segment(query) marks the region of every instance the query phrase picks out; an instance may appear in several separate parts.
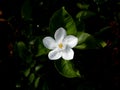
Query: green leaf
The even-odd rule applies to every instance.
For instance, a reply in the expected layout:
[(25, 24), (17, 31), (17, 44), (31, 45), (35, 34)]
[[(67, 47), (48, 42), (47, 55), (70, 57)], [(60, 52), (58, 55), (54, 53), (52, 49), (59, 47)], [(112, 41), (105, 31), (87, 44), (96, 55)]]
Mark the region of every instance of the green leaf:
[(40, 56), (48, 53), (49, 50), (45, 48), (42, 44), (39, 44), (38, 48), (38, 52), (36, 56)]
[(63, 59), (55, 61), (54, 65), (55, 63), (55, 66), (56, 70), (57, 69), (60, 74), (68, 78), (80, 77), (81, 76), (79, 72), (79, 70), (75, 69), (73, 64), (72, 61), (66, 60), (61, 60)]
[(43, 55), (48, 54), (49, 50), (44, 46), (41, 38), (38, 38), (35, 43), (37, 48), (37, 52), (36, 57)]
[(31, 20), (32, 18), (31, 19), (32, 15), (32, 9), (31, 5), (30, 0), (25, 0), (22, 7), (21, 12), (22, 17), (26, 20)]
[(31, 63), (33, 59), (32, 60), (32, 55), (30, 54), (25, 54), (28, 56), (25, 56), (26, 63)]
[(84, 21), (78, 21), (77, 19), (76, 23), (77, 31), (81, 32), (85, 31), (85, 25)]
[(42, 90), (49, 90), (49, 88), (47, 82), (45, 81), (42, 86)]
[(17, 41), (17, 46), (18, 54), (22, 59), (24, 57), (24, 53), (26, 50), (26, 46), (24, 42), (20, 41), (18, 43)]
[(100, 44), (103, 48), (104, 47), (108, 44), (104, 41), (101, 41)]
[(31, 83), (34, 81), (35, 77), (34, 73), (31, 73), (29, 77), (30, 84)]
[(81, 9), (88, 9), (90, 7), (88, 6), (90, 5), (86, 4), (77, 3), (77, 6)]
[(78, 38), (78, 44), (80, 44), (86, 41), (86, 40), (90, 35), (90, 34), (83, 32), (78, 32), (77, 36)]
[(21, 31), (22, 35), (26, 36), (25, 37), (25, 38), (30, 39), (32, 38), (32, 34), (33, 26), (32, 24), (26, 24), (24, 28), (23, 26), (23, 29)]
[(66, 29), (68, 35), (69, 34), (76, 34), (76, 30), (77, 32), (75, 23), (70, 15), (65, 9), (63, 6), (62, 8), (55, 12), (51, 18), (50, 21), (49, 28), (52, 35), (54, 35), (55, 32), (58, 28), (62, 27)]
[(78, 45), (74, 48), (79, 49), (92, 49), (103, 48), (107, 45), (105, 41), (94, 38), (93, 36), (87, 33), (83, 32), (78, 32), (78, 36), (77, 34), (78, 40)]
[(80, 11), (76, 16), (77, 20), (78, 18), (80, 22), (81, 19), (86, 19), (92, 16), (97, 15), (93, 12), (89, 11)]
[(99, 35), (105, 33), (105, 32), (109, 32), (109, 31), (111, 27), (109, 26), (107, 26), (99, 30), (99, 32), (96, 32), (95, 35)]
[(42, 65), (42, 64), (35, 67), (35, 71), (41, 70), (40, 69), (44, 66)]
[(30, 64), (30, 68), (34, 68), (35, 64), (36, 66), (36, 61), (34, 59)]
[(91, 35), (87, 33), (83, 32), (78, 32), (78, 36), (77, 34), (78, 40), (78, 45), (74, 48), (81, 49), (93, 49), (97, 48), (97, 46), (96, 39)]
[(20, 41), (16, 43), (16, 48), (17, 46), (16, 51), (18, 54), (18, 55), (21, 59), (22, 60), (26, 62), (27, 63), (32, 63), (30, 62), (34, 59), (32, 59), (32, 55), (30, 51), (29, 51), (27, 46), (26, 45), (23, 41)]
[(39, 84), (40, 77), (37, 77), (34, 84), (35, 88), (37, 88)]
[(101, 40), (98, 40), (96, 41), (99, 47), (103, 48), (108, 45), (107, 44), (105, 41)]
[(24, 73), (25, 77), (27, 77), (30, 73), (30, 68), (29, 68), (25, 70)]

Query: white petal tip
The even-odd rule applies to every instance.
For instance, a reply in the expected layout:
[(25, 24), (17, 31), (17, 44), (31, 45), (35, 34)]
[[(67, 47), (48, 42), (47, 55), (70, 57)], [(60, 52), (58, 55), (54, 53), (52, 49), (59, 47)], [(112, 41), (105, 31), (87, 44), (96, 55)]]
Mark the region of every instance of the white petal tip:
[(50, 49), (54, 49), (56, 47), (56, 43), (54, 39), (51, 37), (47, 37), (43, 38), (43, 44), (46, 48)]

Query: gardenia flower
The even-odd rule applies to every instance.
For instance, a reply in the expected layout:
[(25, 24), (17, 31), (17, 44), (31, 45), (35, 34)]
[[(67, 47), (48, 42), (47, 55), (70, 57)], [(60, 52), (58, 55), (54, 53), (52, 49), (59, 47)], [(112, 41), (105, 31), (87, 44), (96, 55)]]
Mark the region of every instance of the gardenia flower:
[(72, 35), (68, 35), (67, 37), (66, 32), (64, 28), (61, 27), (57, 29), (54, 36), (55, 39), (52, 39), (54, 38), (47, 36), (49, 37), (45, 37), (43, 40), (43, 43), (45, 47), (51, 50), (48, 55), (48, 58), (51, 60), (56, 60), (61, 58), (61, 57), (65, 60), (72, 60), (74, 56), (74, 51), (71, 49), (76, 46), (78, 42), (78, 38)]

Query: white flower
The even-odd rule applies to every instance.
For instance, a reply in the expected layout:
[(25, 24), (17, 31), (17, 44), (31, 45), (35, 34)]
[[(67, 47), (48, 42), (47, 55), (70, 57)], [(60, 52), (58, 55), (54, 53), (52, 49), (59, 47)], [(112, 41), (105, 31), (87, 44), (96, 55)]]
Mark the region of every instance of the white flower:
[(71, 49), (76, 46), (78, 42), (78, 38), (72, 35), (68, 35), (67, 37), (66, 32), (64, 28), (61, 27), (57, 29), (54, 36), (55, 37), (55, 41), (52, 37), (48, 37), (50, 36), (44, 38), (43, 41), (44, 46), (49, 49), (51, 50), (48, 55), (48, 58), (51, 60), (56, 60), (62, 57), (62, 58), (66, 60), (70, 60), (73, 59), (74, 55), (74, 51)]

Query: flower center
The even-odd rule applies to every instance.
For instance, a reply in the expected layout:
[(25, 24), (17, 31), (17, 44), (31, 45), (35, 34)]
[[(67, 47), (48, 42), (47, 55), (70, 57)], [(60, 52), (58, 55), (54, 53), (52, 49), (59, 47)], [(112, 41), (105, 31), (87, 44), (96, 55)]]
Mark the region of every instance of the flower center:
[(62, 49), (63, 48), (63, 44), (61, 42), (58, 46), (60, 46), (58, 47)]

